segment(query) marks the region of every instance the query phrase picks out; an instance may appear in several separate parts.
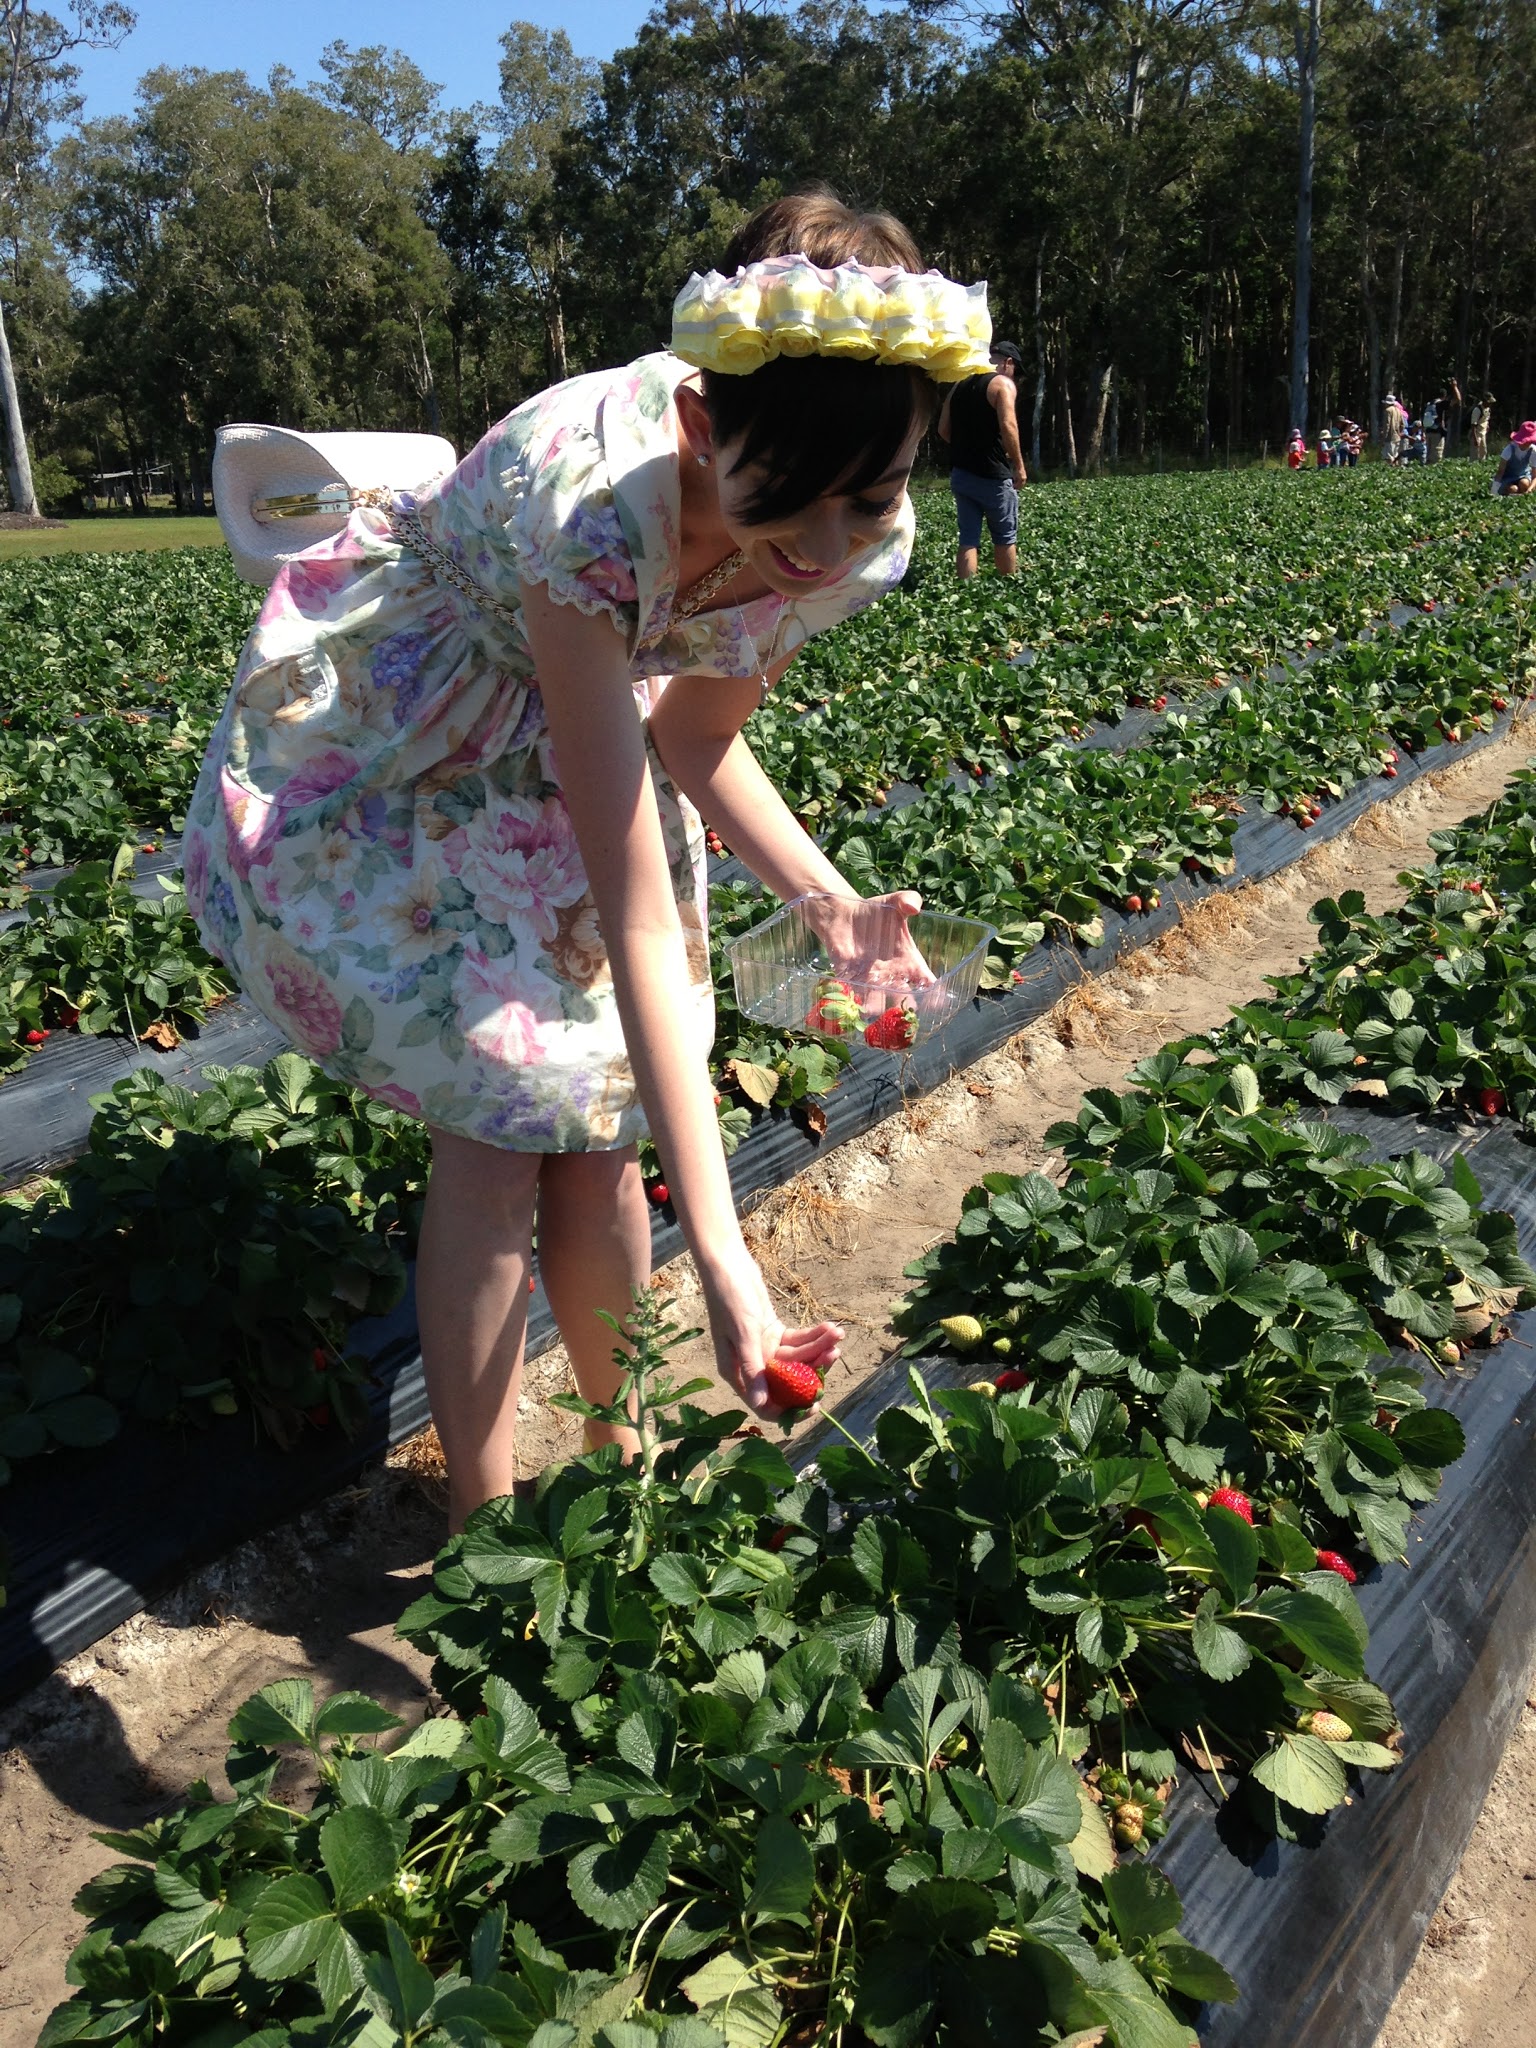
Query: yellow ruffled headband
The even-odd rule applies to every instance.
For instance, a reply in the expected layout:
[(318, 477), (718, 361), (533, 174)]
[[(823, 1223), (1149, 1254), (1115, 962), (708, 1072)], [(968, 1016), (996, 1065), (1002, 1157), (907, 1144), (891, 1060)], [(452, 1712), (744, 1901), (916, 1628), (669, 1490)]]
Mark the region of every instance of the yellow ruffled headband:
[(848, 262), (831, 269), (817, 268), (803, 254), (757, 261), (728, 278), (719, 272), (692, 275), (674, 302), (672, 352), (694, 366), (726, 374), (748, 374), (775, 357), (817, 355), (919, 367), (939, 383), (953, 383), (990, 368), (991, 323), (984, 282), (965, 287), (935, 271), (915, 273)]

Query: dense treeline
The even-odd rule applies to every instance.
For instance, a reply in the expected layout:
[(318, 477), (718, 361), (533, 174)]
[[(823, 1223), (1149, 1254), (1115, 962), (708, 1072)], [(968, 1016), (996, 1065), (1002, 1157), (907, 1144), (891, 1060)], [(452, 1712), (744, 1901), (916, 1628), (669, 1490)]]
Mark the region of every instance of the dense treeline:
[[(235, 417), (305, 426), (431, 427), (465, 447), (516, 400), (550, 378), (637, 354), (665, 336), (669, 299), (690, 268), (709, 264), (744, 211), (811, 177), (904, 215), (943, 268), (991, 280), (998, 324), (1025, 349), (1021, 411), (1045, 463), (1081, 467), (1279, 447), (1289, 422), (1299, 123), (1298, 71), (1308, 0), (1016, 0), (985, 19), (937, 3), (866, 7), (844, 0), (664, 0), (629, 47), (598, 68), (576, 61), (565, 37), (513, 22), (489, 104), (448, 111), (428, 77), (398, 51), (331, 45), (315, 83), (186, 69), (147, 74), (133, 116), (93, 121), (73, 100), (66, 58), (35, 63), (0, 166), (0, 293), (44, 497), (97, 470), (169, 464), (179, 494), (200, 501), (214, 428)], [(1491, 390), (1499, 428), (1532, 411), (1536, 279), (1536, 9), (1524, 0), (1328, 0), (1318, 66), (1310, 353), (1312, 423), (1341, 409), (1373, 422), (1388, 387), (1416, 406), (1455, 376), (1468, 396)]]

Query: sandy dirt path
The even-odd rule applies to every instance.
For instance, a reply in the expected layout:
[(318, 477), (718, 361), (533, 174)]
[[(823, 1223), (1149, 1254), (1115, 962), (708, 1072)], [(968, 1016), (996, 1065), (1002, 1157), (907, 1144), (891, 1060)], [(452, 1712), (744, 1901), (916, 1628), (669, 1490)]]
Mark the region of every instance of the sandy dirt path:
[[(51, 2006), (66, 1994), (63, 1963), (82, 1925), (69, 1906), (76, 1888), (112, 1858), (91, 1830), (134, 1825), (167, 1805), (191, 1776), (219, 1779), (228, 1717), (246, 1695), (275, 1677), (309, 1673), (321, 1693), (355, 1685), (414, 1718), (428, 1697), (426, 1662), (394, 1639), (391, 1626), (426, 1572), (442, 1527), (428, 1447), (416, 1444), (306, 1516), (245, 1545), (66, 1666), (0, 1717), (0, 2048), (28, 2048)], [(847, 1354), (828, 1382), (831, 1400), (842, 1398), (892, 1350), (888, 1310), (903, 1288), (902, 1266), (953, 1227), (964, 1191), (985, 1171), (1029, 1171), (1047, 1159), (1044, 1134), (1091, 1086), (1118, 1084), (1131, 1062), (1173, 1037), (1219, 1024), (1232, 1002), (1261, 992), (1264, 975), (1291, 970), (1316, 940), (1306, 910), (1319, 895), (1358, 886), (1377, 911), (1398, 899), (1397, 872), (1427, 858), (1427, 834), (1485, 806), (1527, 754), (1529, 730), (1408, 791), (1281, 878), (1207, 903), (1180, 928), (1097, 982), (1085, 982), (1048, 1018), (902, 1115), (828, 1156), (766, 1202), (748, 1222), (749, 1235), (787, 1314), (830, 1314), (848, 1328)], [(1520, 1783), (1536, 1763), (1536, 1712), (1528, 1712), (1481, 1830), (1381, 2043), (1381, 2048), (1514, 2048), (1532, 2038), (1519, 2004), (1536, 1988), (1536, 1828)], [(529, 1369), (522, 1444), (530, 1471), (576, 1448), (575, 1423), (543, 1401), (567, 1382), (565, 1360), (556, 1350)], [(698, 1291), (686, 1259), (660, 1277), (684, 1320), (697, 1321)], [(678, 1362), (710, 1369), (698, 1342)], [(1452, 1982), (1466, 2017), (1446, 2018)]]

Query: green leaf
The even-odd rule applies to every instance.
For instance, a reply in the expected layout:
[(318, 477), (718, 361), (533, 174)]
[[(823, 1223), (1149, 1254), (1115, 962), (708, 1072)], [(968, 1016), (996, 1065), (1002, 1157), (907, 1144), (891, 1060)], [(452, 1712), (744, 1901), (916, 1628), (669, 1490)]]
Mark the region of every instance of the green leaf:
[(1177, 1928), (1183, 1913), (1176, 1887), (1160, 1870), (1142, 1861), (1114, 1870), (1103, 1879), (1102, 1886), (1118, 1934), (1124, 1943), (1133, 1944)]
[(113, 1403), (98, 1395), (79, 1394), (49, 1404), (38, 1412), (51, 1436), (62, 1446), (77, 1448), (94, 1448), (112, 1439), (117, 1433), (121, 1418)]
[(618, 1844), (596, 1843), (580, 1851), (567, 1866), (570, 1894), (580, 1910), (600, 1926), (623, 1930), (639, 1925), (659, 1902), (667, 1880), (669, 1862), (666, 1838), (654, 1826), (631, 1827)]
[(1254, 1586), (1260, 1554), (1259, 1540), (1252, 1526), (1243, 1518), (1227, 1507), (1217, 1504), (1206, 1508), (1203, 1515), (1204, 1530), (1216, 1556), (1217, 1567), (1234, 1603), (1240, 1606), (1247, 1600)]
[(1196, 1657), (1202, 1670), (1215, 1681), (1225, 1683), (1239, 1676), (1251, 1662), (1253, 1651), (1236, 1629), (1223, 1625), (1219, 1618), (1220, 1602), (1213, 1589), (1204, 1596), (1193, 1620), (1192, 1641)]
[(753, 1838), (755, 1866), (753, 1887), (747, 1902), (747, 1913), (771, 1919), (788, 1914), (802, 1914), (808, 1909), (814, 1880), (813, 1860), (807, 1841), (793, 1821), (780, 1814), (770, 1814), (757, 1825)]
[(401, 1718), (376, 1701), (359, 1692), (345, 1691), (332, 1695), (321, 1707), (315, 1721), (316, 1734), (322, 1736), (356, 1735), (385, 1732), (401, 1725)]
[(1102, 1966), (1099, 1976), (1087, 1990), (1087, 2001), (1096, 2013), (1110, 2026), (1115, 2048), (1198, 2048), (1198, 2039), (1187, 2024), (1177, 2019), (1128, 1959), (1122, 1957)]
[(1454, 1462), (1463, 1455), (1465, 1448), (1465, 1432), (1458, 1418), (1447, 1410), (1432, 1405), (1402, 1415), (1393, 1434), (1392, 1441), (1407, 1461), (1415, 1465), (1441, 1468)]
[(436, 1988), (432, 1974), (418, 1959), (404, 1930), (392, 1919), (385, 1919), (385, 1932), (388, 1948), (387, 1956), (370, 1955), (365, 1959), (364, 1970), (368, 1986), (385, 2003), (401, 2032), (409, 2034), (416, 2028), (432, 2006)]
[(1316, 1664), (1342, 1678), (1358, 1678), (1363, 1675), (1363, 1648), (1357, 1625), (1330, 1599), (1316, 1593), (1285, 1587), (1270, 1587), (1259, 1598), (1253, 1610), (1277, 1625), (1291, 1643)]
[(1159, 1954), (1175, 1989), (1200, 2002), (1231, 2003), (1237, 2000), (1239, 1993), (1237, 1985), (1217, 1960), (1176, 1934), (1167, 1934), (1158, 1942)]
[(299, 1743), (312, 1748), (315, 1738), (315, 1714), (312, 1684), (305, 1678), (275, 1680), (244, 1703), (227, 1726), (231, 1741), (271, 1746)]
[(1087, 1663), (1101, 1669), (1109, 1669), (1119, 1663), (1137, 1647), (1138, 1636), (1119, 1613), (1095, 1601), (1080, 1611), (1076, 1618), (1075, 1635), (1078, 1650)]
[(1329, 1745), (1312, 1736), (1300, 1733), (1285, 1736), (1252, 1766), (1251, 1776), (1279, 1799), (1303, 1812), (1323, 1815), (1342, 1802), (1347, 1792), (1346, 1772)]
[(246, 1948), (251, 1969), (257, 1977), (275, 1979), (294, 1977), (309, 1968), (318, 1958), (336, 1925), (331, 1901), (316, 1879), (304, 1873), (292, 1873), (269, 1884), (253, 1906), (246, 1928)]
[(1088, 1788), (1081, 1779), (1076, 1779), (1079, 1808), (1079, 1829), (1067, 1846), (1074, 1866), (1081, 1875), (1099, 1879), (1115, 1868), (1117, 1859), (1108, 1821), (1101, 1807), (1091, 1798)]
[(350, 1806), (332, 1814), (320, 1829), (320, 1855), (334, 1891), (337, 1910), (344, 1911), (357, 1907), (392, 1884), (398, 1862), (394, 1834), (385, 1816), (369, 1806)]

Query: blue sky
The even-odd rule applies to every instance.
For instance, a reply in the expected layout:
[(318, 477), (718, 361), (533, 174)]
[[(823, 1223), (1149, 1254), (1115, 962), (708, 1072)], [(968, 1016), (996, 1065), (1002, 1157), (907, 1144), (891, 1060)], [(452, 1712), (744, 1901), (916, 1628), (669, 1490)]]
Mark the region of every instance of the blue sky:
[(378, 43), (401, 49), (444, 89), (446, 106), (465, 106), (495, 97), (499, 37), (513, 19), (525, 19), (547, 28), (564, 28), (578, 53), (600, 59), (631, 40), (649, 11), (649, 0), (454, 0), (447, 7), (433, 0), (369, 0), (368, 6), (338, 4), (338, 0), (138, 0), (138, 25), (119, 50), (79, 54), (86, 118), (130, 112), (139, 78), (156, 65), (242, 70), (260, 81), (274, 64), (287, 64), (303, 84), (319, 76), (318, 57), (328, 43), (339, 38), (354, 46)]

